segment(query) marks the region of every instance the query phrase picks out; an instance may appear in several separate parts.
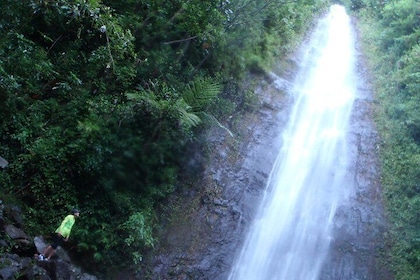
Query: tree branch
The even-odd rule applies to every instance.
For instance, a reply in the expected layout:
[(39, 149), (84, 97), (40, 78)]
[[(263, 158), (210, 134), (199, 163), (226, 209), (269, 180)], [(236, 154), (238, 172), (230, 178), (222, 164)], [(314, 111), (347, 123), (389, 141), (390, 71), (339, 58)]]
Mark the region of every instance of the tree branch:
[(193, 36), (188, 38), (171, 41), (161, 43), (163, 44), (170, 44), (182, 42), (188, 41), (194, 39), (198, 37), (199, 36)]

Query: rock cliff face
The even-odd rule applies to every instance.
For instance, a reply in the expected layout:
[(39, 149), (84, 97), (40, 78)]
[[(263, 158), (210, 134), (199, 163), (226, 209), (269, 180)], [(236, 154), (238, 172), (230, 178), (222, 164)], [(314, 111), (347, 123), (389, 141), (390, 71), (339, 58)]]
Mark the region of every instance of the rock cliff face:
[[(322, 280), (349, 279), (378, 279), (389, 280), (393, 278), (386, 266), (387, 250), (384, 235), (387, 229), (387, 223), (384, 213), (380, 180), (379, 149), (379, 137), (374, 122), (375, 99), (370, 82), (370, 77), (361, 48), (356, 41), (357, 60), (356, 64), (357, 72), (357, 95), (352, 109), (349, 137), (349, 156), (354, 177), (348, 179), (349, 183), (346, 187), (347, 199), (337, 210), (334, 221), (334, 236), (331, 249), (321, 276)], [(357, 22), (353, 21), (357, 37)]]
[[(145, 254), (143, 263), (136, 274), (122, 273), (117, 279), (178, 279), (223, 280), (228, 278), (229, 272), (258, 206), (270, 172), (281, 145), (280, 133), (287, 121), (293, 98), (286, 93), (294, 77), (294, 59), (283, 62), (282, 69), (289, 69), (288, 72), (274, 70), (278, 75), (273, 73), (263, 76), (254, 76), (248, 80), (256, 84), (255, 90), (260, 102), (260, 110), (245, 114), (238, 123), (231, 123), (232, 137), (224, 129), (215, 127), (202, 137), (208, 142), (207, 161), (203, 156), (204, 152), (191, 147), (192, 153), (191, 165), (202, 165), (203, 169), (194, 181), (188, 181), (167, 203), (167, 207), (162, 210), (162, 225), (158, 233), (160, 242), (154, 249)], [(359, 75), (358, 94), (351, 117), (350, 144), (350, 155), (355, 176), (349, 179), (348, 201), (339, 207), (335, 219), (334, 233), (330, 253), (322, 271), (322, 280), (350, 279), (392, 279), (385, 266), (378, 262), (378, 258), (386, 254), (383, 235), (386, 230), (386, 221), (383, 214), (377, 144), (378, 138), (373, 121), (374, 99), (368, 83), (368, 74), (360, 52), (357, 66)], [(32, 239), (23, 231), (18, 208), (0, 205), (0, 247), (11, 253), (0, 255), (0, 279), (76, 279), (93, 280), (97, 278), (84, 273), (74, 266), (65, 255), (59, 253), (55, 260), (48, 262), (38, 262), (33, 257), (33, 253), (40, 252), (45, 244), (41, 238)], [(11, 222), (6, 223), (5, 212)]]
[(45, 240), (41, 237), (32, 238), (23, 230), (23, 226), (21, 212), (18, 207), (11, 205), (5, 205), (0, 199), (0, 252), (8, 252), (0, 254), (0, 279), (9, 280), (19, 279), (22, 280), (70, 280), (74, 279), (87, 280), (97, 280), (97, 277), (82, 272), (80, 268), (71, 263), (71, 260), (64, 250), (58, 247), (56, 253), (50, 261), (40, 261), (36, 258), (37, 254), (43, 252), (46, 246)]
[[(262, 108), (256, 112), (247, 114), (235, 126), (236, 133), (233, 138), (223, 130), (215, 128), (204, 136), (209, 145), (209, 159), (197, 181), (183, 188), (169, 203), (172, 212), (165, 213), (168, 217), (160, 232), (160, 244), (144, 258), (144, 262), (135, 279), (201, 279), (218, 280), (227, 279), (235, 257), (242, 244), (246, 232), (254, 216), (273, 164), (281, 145), (280, 132), (286, 123), (293, 100), (286, 92), (293, 79), (294, 59), (284, 62), (289, 72), (281, 72), (251, 79), (258, 84), (256, 91)], [(368, 82), (368, 73), (365, 67), (362, 52), (357, 53), (358, 93), (351, 116), (351, 127), (349, 135), (350, 153), (354, 178), (349, 178), (348, 200), (340, 206), (334, 219), (334, 229), (332, 245), (320, 279), (326, 280), (331, 279), (393, 279), (384, 265), (377, 261), (386, 255), (384, 236), (386, 229), (386, 221), (383, 214), (378, 157), (378, 137), (373, 120), (374, 98)]]
[[(209, 146), (208, 150), (209, 156), (203, 172), (198, 174), (199, 179), (191, 185), (185, 187), (170, 201), (171, 209), (176, 209), (170, 215), (160, 234), (161, 243), (145, 257), (143, 266), (135, 279), (227, 279), (233, 261), (258, 206), (273, 164), (281, 146), (281, 130), (287, 121), (293, 97), (285, 93), (293, 79), (293, 72), (283, 73), (281, 78), (274, 73), (250, 78), (256, 85), (255, 92), (259, 98), (260, 108), (257, 112), (251, 112), (244, 115), (234, 129), (234, 137), (230, 136), (225, 130), (215, 127), (204, 136)], [(291, 60), (287, 62), (289, 69), (293, 69), (295, 63)]]

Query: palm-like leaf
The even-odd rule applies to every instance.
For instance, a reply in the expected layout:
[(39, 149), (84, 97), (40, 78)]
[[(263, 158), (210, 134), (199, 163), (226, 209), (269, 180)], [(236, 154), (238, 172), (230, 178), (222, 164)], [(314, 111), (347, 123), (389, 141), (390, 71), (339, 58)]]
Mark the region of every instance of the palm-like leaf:
[(185, 91), (182, 96), (186, 103), (191, 107), (191, 111), (197, 113), (205, 110), (209, 104), (220, 92), (221, 88), (219, 84), (208, 78), (199, 78), (188, 84)]
[(177, 108), (181, 125), (183, 126), (190, 127), (194, 127), (200, 124), (201, 122), (201, 118), (194, 113), (189, 111), (191, 107), (182, 100), (183, 101), (177, 102)]
[(207, 107), (210, 103), (219, 93), (221, 89), (219, 84), (210, 79), (205, 79), (199, 78), (188, 84), (184, 93), (183, 93), (181, 101), (177, 102), (178, 111), (180, 119), (180, 123), (188, 127), (194, 127), (201, 123), (201, 118), (198, 116), (204, 114)]

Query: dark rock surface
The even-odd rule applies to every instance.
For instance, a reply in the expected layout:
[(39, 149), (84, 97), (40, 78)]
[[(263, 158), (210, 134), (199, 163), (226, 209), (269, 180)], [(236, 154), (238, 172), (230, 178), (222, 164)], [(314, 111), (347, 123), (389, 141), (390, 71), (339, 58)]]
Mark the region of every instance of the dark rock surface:
[(26, 280), (96, 280), (97, 277), (82, 272), (81, 269), (74, 265), (67, 254), (62, 248), (58, 247), (56, 253), (50, 261), (41, 261), (37, 259), (38, 254), (43, 252), (46, 246), (44, 239), (40, 236), (33, 238), (26, 233), (22, 227), (23, 222), (20, 209), (13, 205), (5, 205), (0, 199), (0, 253), (0, 279), (9, 280), (13, 280), (17, 279)]
[[(198, 182), (191, 186), (186, 186), (171, 202), (172, 209), (176, 210), (161, 233), (161, 242), (150, 254), (146, 255), (141, 272), (137, 275), (137, 279), (227, 279), (229, 271), (247, 228), (252, 220), (264, 189), (272, 167), (281, 146), (281, 128), (287, 123), (292, 96), (286, 94), (294, 73), (283, 74), (281, 79), (274, 72), (262, 77), (253, 77), (254, 81), (259, 81), (256, 90), (261, 107), (257, 112), (246, 114), (235, 128), (233, 138), (221, 128), (215, 127), (205, 135), (210, 147), (210, 155)], [(294, 63), (292, 59), (288, 63), (289, 69), (294, 67)]]
[(375, 103), (371, 85), (369, 83), (369, 73), (360, 46), (356, 44), (357, 56), (357, 94), (351, 115), (350, 131), (348, 137), (349, 146), (350, 168), (353, 178), (348, 178), (348, 185), (342, 187), (346, 189), (346, 199), (337, 210), (334, 222), (334, 235), (330, 252), (324, 267), (321, 279), (330, 280), (342, 279), (351, 280), (367, 279), (374, 280), (384, 280), (393, 279), (386, 266), (386, 249), (384, 235), (387, 229), (387, 225), (383, 207), (380, 180), (379, 149), (379, 137), (373, 119), (373, 114)]
[[(168, 201), (167, 209), (162, 210), (164, 223), (159, 231), (160, 243), (144, 256), (144, 261), (137, 274), (121, 273), (116, 279), (176, 279), (223, 280), (228, 278), (229, 272), (258, 206), (273, 164), (282, 143), (281, 131), (288, 119), (289, 111), (294, 98), (286, 93), (293, 79), (294, 59), (282, 63), (282, 68), (265, 76), (250, 77), (249, 81), (257, 84), (256, 91), (260, 104), (260, 110), (246, 114), (238, 123), (231, 123), (232, 138), (224, 128), (214, 127), (204, 136), (208, 144), (208, 161), (204, 162), (203, 151), (197, 151), (190, 164), (204, 166), (197, 180), (186, 185)], [(350, 167), (354, 176), (348, 179), (345, 202), (338, 207), (334, 222), (334, 232), (331, 248), (320, 277), (323, 280), (360, 280), (393, 280), (385, 265), (377, 261), (386, 254), (383, 236), (387, 226), (381, 199), (380, 173), (378, 161), (378, 137), (373, 121), (374, 99), (368, 82), (368, 75), (361, 52), (358, 57), (358, 95), (353, 107), (349, 137), (349, 151), (352, 163)], [(95, 276), (83, 273), (80, 269), (73, 265), (64, 250), (58, 250), (55, 259), (47, 262), (36, 260), (32, 255), (43, 250), (47, 244), (41, 237), (32, 238), (23, 230), (20, 210), (12, 206), (6, 207), (0, 200), (0, 250), (7, 253), (0, 254), (0, 279), (51, 279), (71, 279), (96, 280)], [(283, 69), (290, 69), (286, 74)]]
[[(272, 73), (264, 77), (255, 77), (250, 80), (259, 80), (256, 92), (261, 103), (261, 109), (254, 113), (250, 113), (243, 117), (240, 124), (235, 124), (235, 134), (233, 138), (222, 129), (215, 128), (205, 136), (210, 146), (210, 156), (198, 181), (191, 185), (185, 186), (169, 203), (171, 211), (167, 224), (160, 230), (161, 242), (155, 249), (145, 256), (143, 265), (135, 279), (201, 279), (218, 280), (227, 279), (233, 262), (256, 210), (281, 143), (280, 133), (288, 118), (292, 97), (286, 94), (288, 86), (293, 79), (293, 70), (287, 73), (279, 71), (281, 78)], [(370, 87), (367, 81), (368, 77), (362, 54), (357, 53), (358, 93), (352, 112), (349, 139), (352, 177), (345, 188), (346, 196), (345, 200), (337, 210), (331, 248), (320, 277), (321, 280), (355, 279), (388, 280), (393, 279), (385, 265), (377, 261), (385, 256), (384, 234), (386, 230), (386, 220), (383, 213), (377, 145), (379, 140), (373, 120), (373, 107), (374, 101)], [(283, 69), (293, 69), (294, 63), (292, 59), (285, 62)]]

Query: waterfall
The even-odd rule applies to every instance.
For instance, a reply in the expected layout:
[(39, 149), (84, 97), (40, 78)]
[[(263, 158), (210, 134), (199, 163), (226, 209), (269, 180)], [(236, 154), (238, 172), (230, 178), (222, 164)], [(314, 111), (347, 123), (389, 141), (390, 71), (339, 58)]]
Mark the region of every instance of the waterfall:
[(317, 279), (328, 251), (331, 240), (331, 233), (335, 211), (346, 186), (346, 172), (348, 161), (346, 154), (346, 136), (349, 118), (356, 91), (354, 84), (354, 44), (350, 20), (343, 7), (334, 4), (327, 15), (320, 20), (315, 30), (300, 54), (300, 67), (291, 92), (295, 99), (289, 122), (282, 135), (282, 147), (268, 179), (266, 190), (256, 217), (251, 226), (240, 253), (237, 257), (230, 273), (229, 279), (249, 279), (262, 280), (267, 279), (284, 280)]

